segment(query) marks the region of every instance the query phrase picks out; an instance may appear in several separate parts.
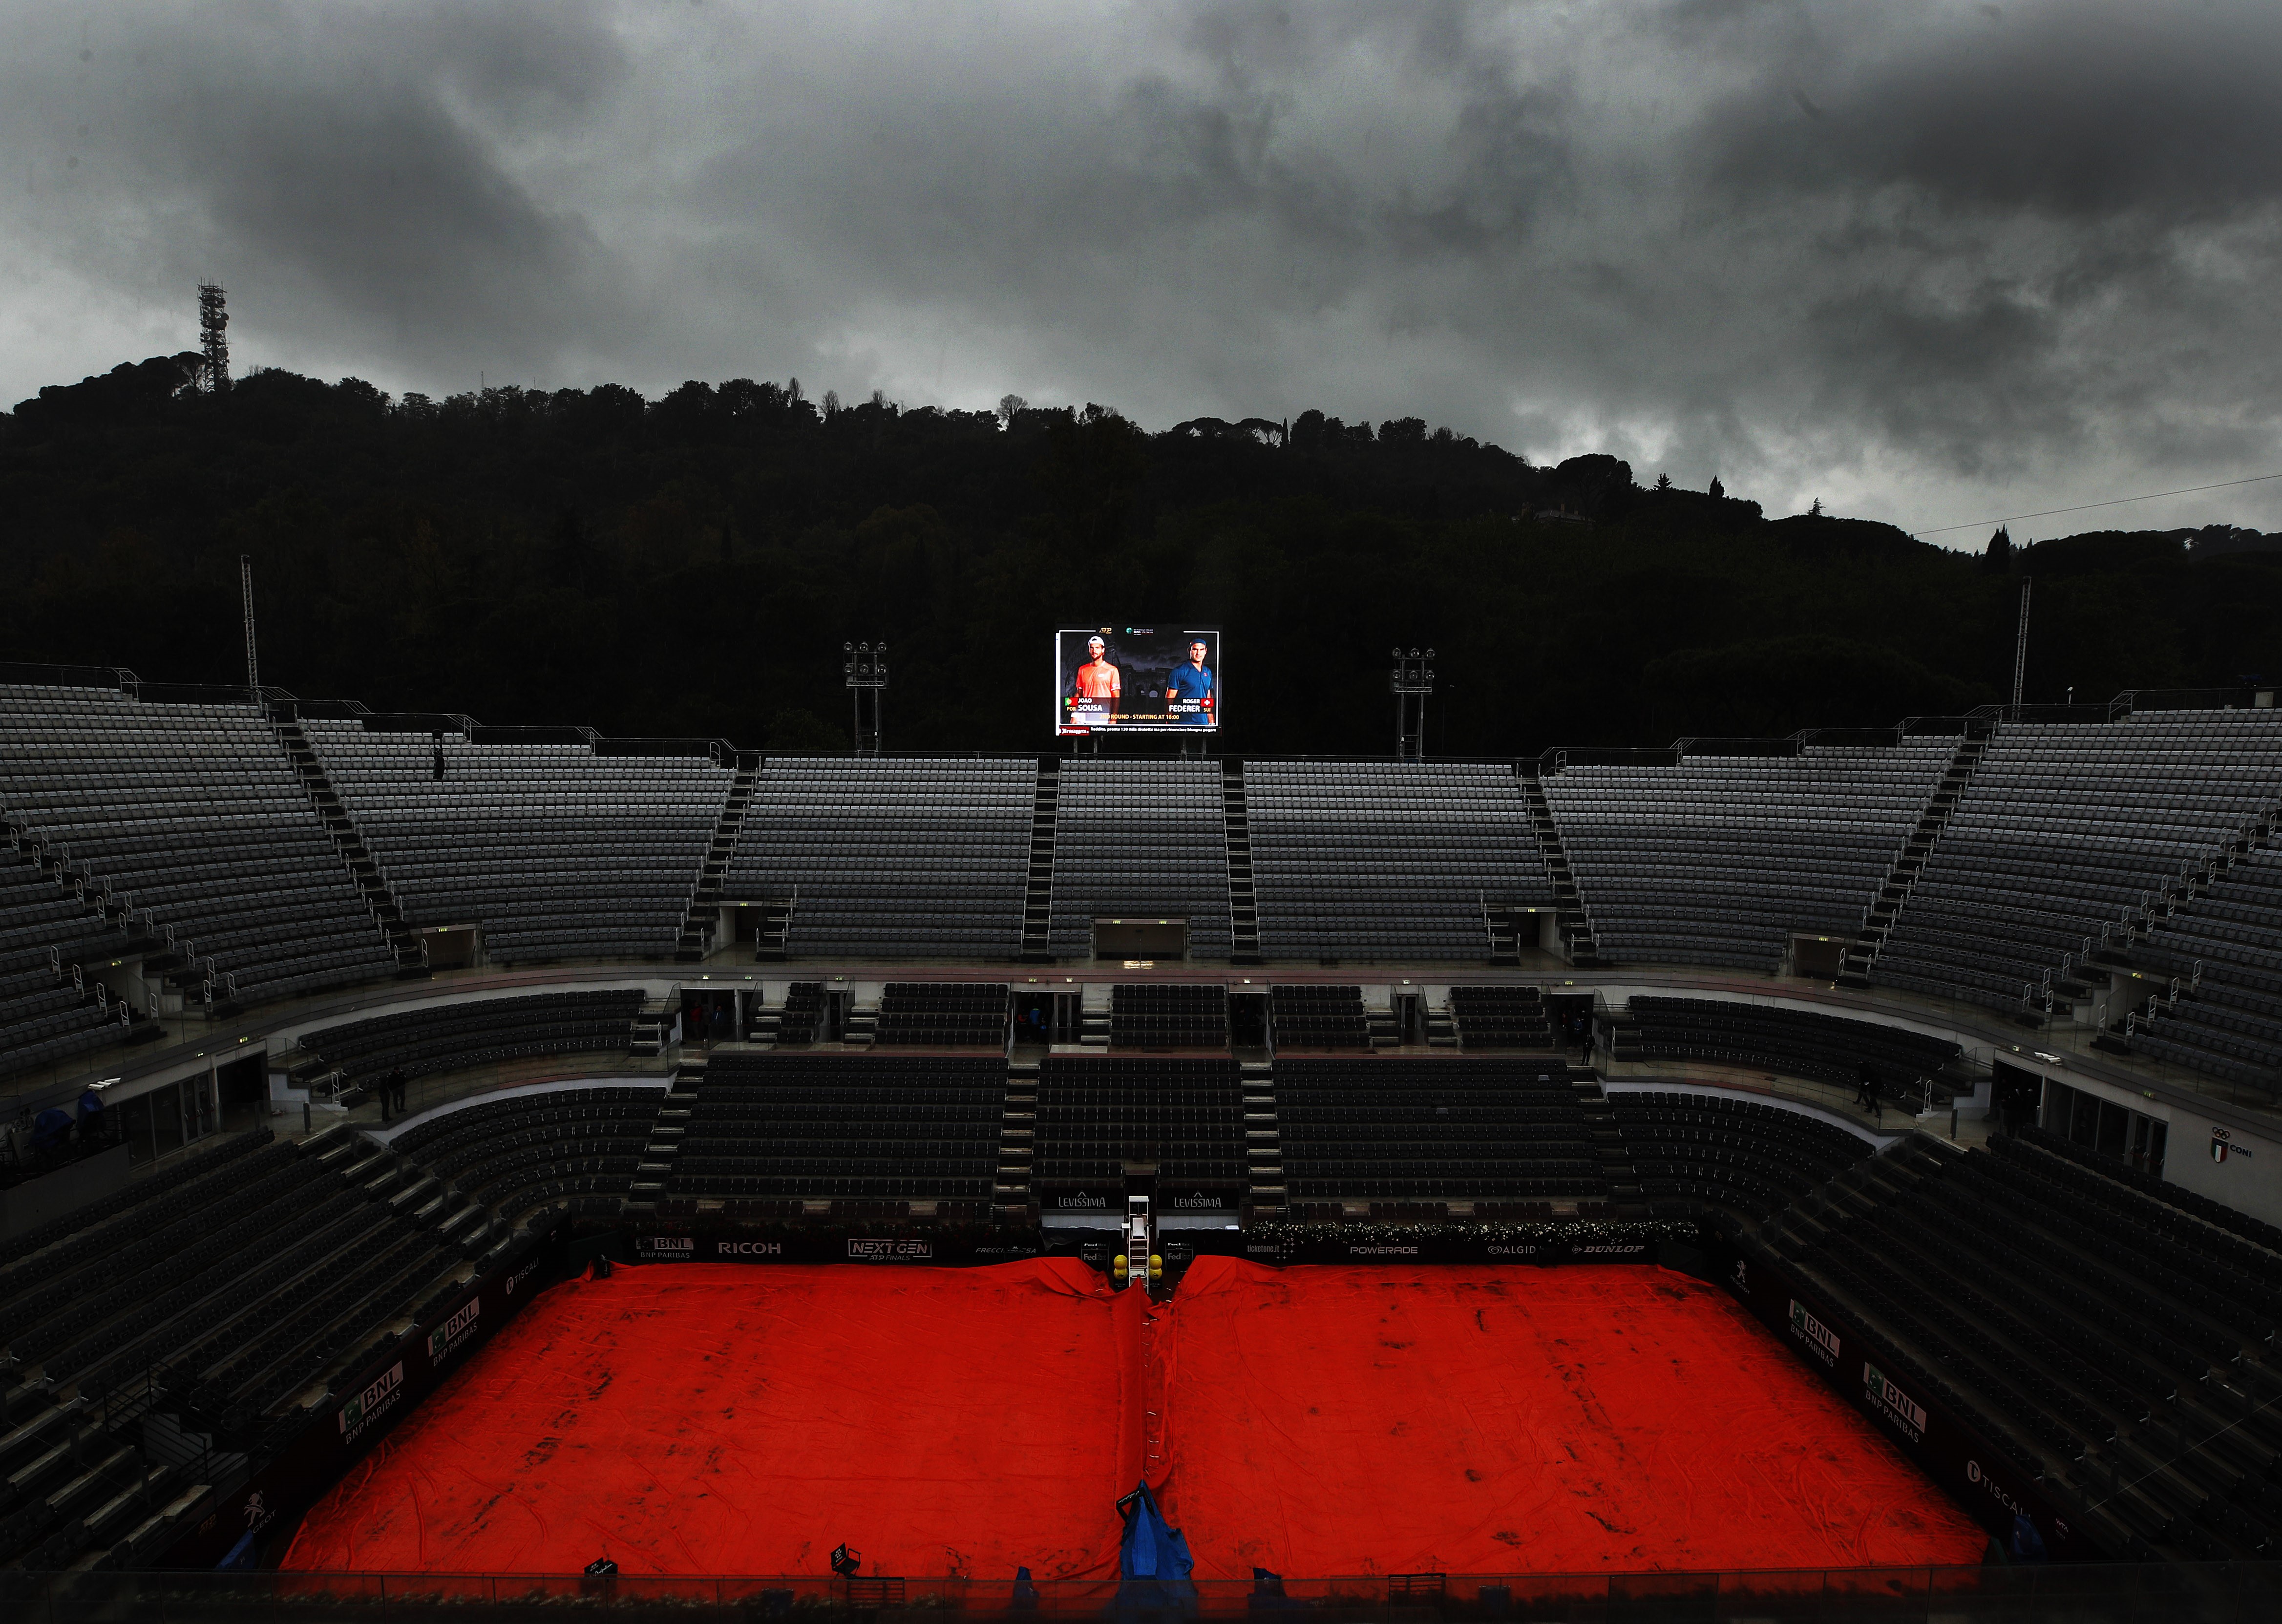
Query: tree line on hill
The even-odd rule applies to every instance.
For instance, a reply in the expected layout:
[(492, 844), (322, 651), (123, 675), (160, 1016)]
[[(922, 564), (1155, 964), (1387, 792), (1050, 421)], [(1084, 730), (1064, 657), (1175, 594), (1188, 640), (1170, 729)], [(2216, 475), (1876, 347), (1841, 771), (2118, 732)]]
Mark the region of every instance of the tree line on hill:
[(152, 681), (243, 681), (237, 558), (254, 562), (263, 679), (308, 698), (357, 698), (376, 710), (455, 711), (493, 723), (585, 723), (613, 735), (714, 735), (773, 750), (848, 748), (843, 641), (889, 643), (888, 747), (1001, 751), (1051, 749), (1051, 631), (1060, 625), (1219, 625), (1230, 752), (1384, 754), (1392, 748), (1391, 649), (1437, 649), (1431, 754), (1531, 755), (1548, 745), (1664, 745), (1680, 734), (1765, 735), (1958, 712), (2008, 695), (2020, 575), (2036, 579), (2026, 691), (2031, 702), (2103, 701), (2123, 688), (2219, 686), (2282, 668), (2282, 556), (2254, 532), (2099, 532), (2015, 548), (2001, 534), (1977, 556), (1919, 542), (1890, 525), (1815, 514), (1770, 518), (1751, 501), (1639, 482), (1625, 462), (1590, 455), (1550, 468), (1416, 419), (1349, 424), (1312, 410), (1288, 421), (1198, 419), (1152, 435), (1109, 408), (1040, 408), (1009, 396), (995, 414), (810, 400), (796, 382), (690, 383), (654, 401), (620, 385), (544, 392), (502, 387), (439, 400), (268, 370), (213, 394), (183, 387), (191, 357), (161, 357), (40, 394), (0, 419), (0, 658), (128, 666)]

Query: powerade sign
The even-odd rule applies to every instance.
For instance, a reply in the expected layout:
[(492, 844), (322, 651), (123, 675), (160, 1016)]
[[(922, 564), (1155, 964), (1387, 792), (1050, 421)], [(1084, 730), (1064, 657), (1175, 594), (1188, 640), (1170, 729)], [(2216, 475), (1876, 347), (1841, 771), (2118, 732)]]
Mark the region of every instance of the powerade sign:
[(404, 1379), (404, 1366), (400, 1360), (361, 1391), (347, 1400), (338, 1413), (338, 1432), (344, 1443), (354, 1441), (370, 1423), (393, 1408), (401, 1396)]

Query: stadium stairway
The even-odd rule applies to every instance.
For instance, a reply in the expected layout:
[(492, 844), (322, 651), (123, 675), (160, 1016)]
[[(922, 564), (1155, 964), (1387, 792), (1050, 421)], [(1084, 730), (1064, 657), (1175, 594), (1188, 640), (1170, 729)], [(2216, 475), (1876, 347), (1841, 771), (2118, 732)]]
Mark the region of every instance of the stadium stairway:
[(1588, 911), (1573, 873), (1557, 825), (1541, 783), (1536, 762), (1517, 763), (1516, 770), (1554, 890), (1557, 925), (1568, 963), (1578, 967), (1597, 967), (1602, 963)]
[(1276, 1104), (1272, 1061), (1248, 1060), (1239, 1062), (1248, 1184), (1246, 1197), (1254, 1218), (1284, 1216), (1288, 1204)]
[(727, 866), (734, 854), (759, 773), (759, 759), (757, 756), (749, 764), (741, 758), (714, 828), (679, 935), (676, 961), (701, 962), (711, 952)]
[(1052, 914), (1054, 853), (1059, 807), (1060, 757), (1041, 756), (1038, 762), (1032, 814), (1030, 843), (1025, 887), (1021, 962), (1033, 964), (1053, 962), (1050, 942)]
[(1243, 762), (1230, 758), (1222, 761), (1222, 787), (1229, 890), (1232, 935), (1230, 961), (1234, 966), (1259, 965), (1263, 962), (1260, 944), (1257, 901)]
[(1035, 1160), (1040, 1063), (1035, 1057), (1009, 1061), (997, 1175), (993, 1184), (992, 1216), (1002, 1223), (1021, 1223), (1028, 1220), (1033, 1199), (1031, 1179)]
[(1570, 1075), (1582, 1110), (1583, 1123), (1598, 1161), (1610, 1208), (1618, 1216), (1634, 1216), (1649, 1210), (1640, 1173), (1635, 1169), (1622, 1126), (1596, 1075), (1588, 1072)]
[(2263, 1558), (2282, 1550), (2282, 1377), (2273, 1363), (2272, 1335), (2282, 1309), (2282, 1251), (2230, 1230), (2150, 1193), (2172, 1186), (2112, 1178), (2066, 1142), (2032, 1130), (1965, 1151), (1921, 1132), (1846, 1170), (1758, 1229), (1756, 1239), (1856, 1314), (1899, 1376), (1937, 1395), (2024, 1470), (2043, 1480), (2112, 1555), (2137, 1560)]
[(407, 919), (401, 904), (369, 851), (358, 825), (347, 812), (322, 760), (307, 740), (297, 718), (272, 714), (270, 721), (281, 750), (308, 796), (314, 812), (338, 852), (366, 905), (385, 935), (401, 975), (424, 975), (429, 951)]
[(621, 1209), (628, 1214), (654, 1215), (671, 1182), (674, 1162), (691, 1123), (709, 1061), (707, 1054), (687, 1054), (677, 1067), (671, 1085), (663, 1097), (646, 1146), (621, 1203)]
[(1839, 984), (1866, 988), (1871, 985), (1869, 973), (1902, 908), (1968, 785), (1988, 742), (1987, 735), (1968, 734), (1961, 738), (1947, 768), (1880, 888), (1854, 944), (1846, 951)]

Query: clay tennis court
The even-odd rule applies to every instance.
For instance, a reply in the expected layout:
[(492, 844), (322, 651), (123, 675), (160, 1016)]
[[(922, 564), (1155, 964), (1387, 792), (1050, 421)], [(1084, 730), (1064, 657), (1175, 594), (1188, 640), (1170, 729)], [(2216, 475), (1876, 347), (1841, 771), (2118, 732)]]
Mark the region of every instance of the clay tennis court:
[(1975, 1562), (1987, 1536), (1718, 1287), (1651, 1267), (1270, 1269), (1208, 1257), (1193, 1265), (1169, 1306), (1106, 1291), (1093, 1272), (1062, 1260), (970, 1269), (651, 1265), (555, 1288), (501, 1332), (308, 1514), (283, 1566), (292, 1570), (572, 1573), (605, 1553), (629, 1573), (822, 1575), (836, 1542), (861, 1549), (866, 1573), (1005, 1578), (1024, 1565), (1040, 1580), (1114, 1575), (1120, 1525), (1114, 1504), (1145, 1471), (1195, 1554), (1197, 1578), (1249, 1579), (1255, 1564), (1290, 1575), (1725, 1569)]

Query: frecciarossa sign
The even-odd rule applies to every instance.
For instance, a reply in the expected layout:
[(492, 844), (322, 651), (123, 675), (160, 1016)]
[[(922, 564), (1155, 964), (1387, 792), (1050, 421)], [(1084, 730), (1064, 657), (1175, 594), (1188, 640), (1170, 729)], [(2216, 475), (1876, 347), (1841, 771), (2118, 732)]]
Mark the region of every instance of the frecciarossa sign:
[(2008, 1547), (2019, 1518), (2028, 1519), (2052, 1559), (2099, 1560), (2105, 1557), (2034, 1480), (1929, 1393), (1902, 1374), (1851, 1321), (1851, 1317), (1766, 1252), (1747, 1256), (1723, 1241), (1715, 1251), (1727, 1286), (1806, 1364), (1876, 1422), (1945, 1490)]

